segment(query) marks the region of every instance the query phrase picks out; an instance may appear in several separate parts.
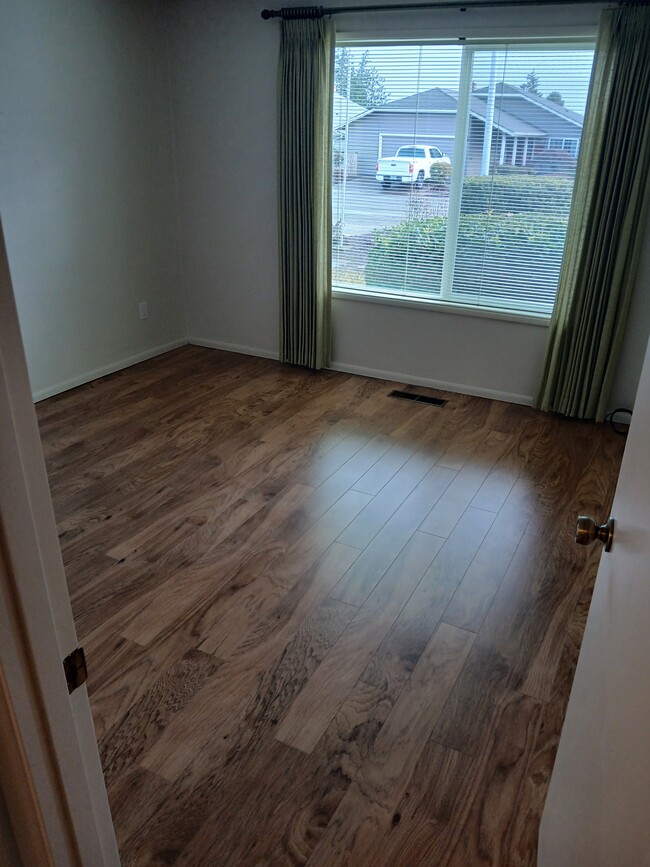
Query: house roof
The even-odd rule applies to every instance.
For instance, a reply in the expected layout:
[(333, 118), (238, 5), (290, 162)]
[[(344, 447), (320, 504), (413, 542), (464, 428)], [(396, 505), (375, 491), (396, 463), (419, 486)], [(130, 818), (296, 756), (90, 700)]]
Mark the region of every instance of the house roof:
[(333, 126), (335, 130), (345, 126), (346, 122), (350, 122), (364, 114), (368, 113), (368, 109), (345, 97), (335, 92), (333, 98)]
[(452, 95), (452, 92), (437, 87), (429, 90), (420, 92), (385, 104), (375, 109), (375, 111), (457, 111), (457, 97)]
[[(547, 132), (505, 111), (496, 105), (495, 107), (493, 123), (499, 129), (510, 135), (520, 137), (545, 137)], [(470, 102), (470, 110), (471, 114), (484, 121), (487, 113), (487, 103), (473, 95)]]
[[(398, 99), (363, 113), (378, 112), (456, 112), (458, 103), (458, 92), (450, 89), (437, 87)], [(494, 126), (509, 135), (520, 137), (545, 137), (550, 134), (543, 126), (543, 116), (538, 111), (535, 119), (535, 125), (518, 116), (517, 105), (519, 99), (511, 99), (507, 101), (508, 112), (498, 105), (495, 111)], [(546, 99), (529, 93), (518, 87), (501, 82), (497, 86), (497, 94), (506, 98), (520, 96), (549, 113), (582, 127), (583, 119), (579, 114)], [(488, 88), (480, 88), (472, 93), (470, 111), (473, 116), (484, 121), (487, 113), (486, 99)], [(542, 124), (537, 118), (542, 117)]]
[[(496, 87), (497, 93), (505, 97), (512, 96), (517, 96), (522, 97), (552, 113), (582, 127), (584, 123), (584, 117), (578, 113), (545, 98), (545, 97), (530, 93), (517, 86), (501, 82)], [(475, 96), (487, 95), (488, 87), (482, 87), (473, 92)]]

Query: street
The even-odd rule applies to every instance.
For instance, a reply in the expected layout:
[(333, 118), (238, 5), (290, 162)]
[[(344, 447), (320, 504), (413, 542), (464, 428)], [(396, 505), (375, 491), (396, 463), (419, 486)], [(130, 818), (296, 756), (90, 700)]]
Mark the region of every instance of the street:
[[(436, 190), (427, 183), (420, 190), (408, 185), (395, 184), (385, 191), (379, 182), (373, 177), (349, 179), (346, 184), (342, 182), (334, 185), (332, 194), (333, 216), (333, 224), (337, 232), (346, 236), (367, 234), (374, 229), (395, 225), (407, 219), (421, 219), (437, 216), (446, 216), (449, 199), (435, 194)], [(341, 220), (345, 213), (345, 221)]]

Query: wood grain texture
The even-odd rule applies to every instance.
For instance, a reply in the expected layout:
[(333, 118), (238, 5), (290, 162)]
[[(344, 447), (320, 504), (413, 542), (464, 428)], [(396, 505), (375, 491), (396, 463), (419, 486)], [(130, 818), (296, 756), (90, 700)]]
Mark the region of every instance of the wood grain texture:
[(365, 602), (296, 700), (277, 732), (277, 738), (305, 752), (311, 751), (355, 684), (437, 553), (442, 540), (418, 534), (404, 548)]
[(394, 812), (404, 792), (426, 742), (465, 660), (474, 639), (473, 634), (442, 623), (424, 651), (375, 741), (371, 750), (345, 795), (308, 863), (312, 865), (326, 865), (345, 862), (369, 864), (375, 863), (382, 836), (390, 827)]
[[(90, 699), (124, 865), (382, 865), (471, 867), (486, 864), (520, 867), (535, 864), (537, 831), (591, 597), (599, 552), (578, 550), (571, 539), (576, 513), (608, 514), (624, 441), (604, 426), (555, 418), (525, 407), (326, 371), (314, 373), (264, 360), (195, 347), (185, 347), (37, 404), (37, 409), (76, 624), (88, 656)], [(449, 399), (444, 409), (393, 400), (386, 395), (396, 387)]]

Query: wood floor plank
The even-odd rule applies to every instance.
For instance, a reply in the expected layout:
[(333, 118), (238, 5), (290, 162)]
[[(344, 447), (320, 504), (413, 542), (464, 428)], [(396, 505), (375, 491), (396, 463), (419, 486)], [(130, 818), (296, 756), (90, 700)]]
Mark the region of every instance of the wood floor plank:
[(509, 445), (509, 438), (501, 434), (491, 433), (475, 450), (471, 458), (458, 473), (440, 498), (420, 525), (421, 530), (441, 536), (447, 537), (472, 501), (486, 479), (495, 463)]
[[(384, 682), (401, 684), (405, 683), (438, 625), (449, 602), (490, 526), (493, 515), (481, 510), (468, 510), (448, 540), (439, 540), (440, 550), (432, 560), (413, 594), (408, 601), (362, 675), (363, 681), (376, 684)], [(428, 534), (418, 533), (417, 536), (427, 538)]]
[(427, 742), (401, 800), (396, 808), (389, 828), (384, 835), (376, 855), (376, 864), (387, 867), (425, 864), (434, 867), (431, 852), (436, 843), (445, 833), (452, 818), (457, 797), (458, 781), (469, 779), (473, 760), (462, 754), (445, 748), (430, 738)]
[(473, 634), (442, 623), (419, 660), (408, 683), (395, 704), (373, 746), (308, 862), (313, 867), (338, 863), (373, 864), (382, 838), (389, 828), (429, 735), (464, 662), (474, 639)]
[(420, 534), (408, 543), (365, 602), (341, 637), (295, 701), (276, 733), (277, 738), (298, 749), (311, 752), (344, 701), (435, 556), (442, 541)]
[(139, 757), (162, 732), (174, 714), (181, 712), (192, 697), (216, 671), (221, 663), (212, 656), (195, 651), (190, 651), (153, 683), (140, 700), (130, 706), (128, 711), (100, 741), (100, 751), (105, 780), (108, 785), (126, 769), (138, 763)]
[[(143, 759), (142, 765), (169, 779), (177, 779), (207, 744), (237, 728), (251, 691), (267, 669), (286, 655), (286, 648), (304, 630), (310, 637), (319, 632), (311, 621), (318, 621), (324, 617), (330, 623), (329, 610), (340, 612), (340, 623), (347, 623), (356, 613), (356, 609), (344, 603), (328, 606), (325, 598), (302, 624), (297, 625), (298, 617), (289, 618), (282, 629), (266, 635), (255, 644), (225, 662), (207, 685), (194, 697), (183, 714), (174, 719), (164, 734)], [(336, 558), (327, 564), (336, 571)], [(330, 628), (328, 635), (339, 638)], [(321, 639), (319, 647), (325, 646)]]
[(478, 632), (493, 599), (499, 588), (529, 522), (531, 514), (527, 509), (529, 503), (524, 485), (518, 489), (516, 485), (510, 492), (503, 507), (488, 531), (473, 560), (462, 579), (443, 615), (445, 622), (473, 631)]
[[(608, 426), (563, 419), (526, 407), (331, 371), (313, 372), (258, 358), (188, 346), (37, 404), (37, 409), (75, 620), (88, 657), (91, 708), (102, 752), (123, 864), (352, 865), (426, 867), (489, 864), (517, 867), (535, 864), (537, 831), (593, 587), (598, 554), (576, 549), (571, 537), (577, 512), (606, 516), (624, 443)], [(389, 398), (395, 388), (445, 398), (444, 409)]]
[(495, 413), (496, 402), (486, 403), (475, 398), (466, 397), (460, 413), (456, 413), (448, 419), (443, 431), (444, 437), (444, 447), (441, 454), (437, 460), (438, 464), (458, 471), (462, 469), (470, 458), (475, 454), (477, 446), (482, 443), (492, 430), (493, 426), (493, 416), (500, 416), (500, 408)]
[[(287, 593), (283, 595), (272, 610), (261, 615), (259, 619), (249, 633), (241, 633), (238, 645), (225, 657), (258, 654), (262, 648), (267, 656), (272, 656), (274, 647), (276, 653), (280, 651), (318, 605), (324, 601), (358, 555), (358, 551), (334, 541), (316, 562)], [(200, 647), (210, 647), (207, 640)]]
[(391, 528), (383, 528), (364, 549), (360, 549), (360, 555), (342, 578), (336, 588), (332, 591), (335, 598), (357, 605), (362, 605), (379, 582), (404, 547), (407, 541), (402, 535), (391, 531)]
[[(215, 523), (223, 524), (223, 513), (231, 509), (237, 514), (239, 522), (233, 525), (233, 530), (268, 502), (261, 497), (248, 499), (241, 485), (234, 483), (206, 495), (202, 495), (191, 503), (183, 505), (169, 511), (132, 536), (121, 540), (119, 544), (108, 550), (107, 555), (117, 560), (135, 557), (151, 562), (156, 562), (164, 554), (198, 532), (212, 542), (217, 534)], [(230, 534), (219, 527), (218, 535), (223, 538)]]
[(256, 560), (250, 576), (238, 572), (235, 576), (235, 581), (227, 587), (225, 599), (221, 599), (205, 611), (201, 621), (200, 635), (202, 649), (229, 657), (242, 638), (250, 632), (265, 614), (274, 609), (281, 597), (290, 591), (305, 573), (315, 565), (341, 532), (366, 504), (368, 496), (352, 490), (342, 497), (277, 557), (267, 559), (267, 564), (260, 572)]
[[(434, 465), (416, 487), (393, 514), (386, 525), (391, 531), (408, 538), (419, 528), (424, 518), (440, 501), (456, 478), (455, 471)], [(441, 535), (436, 533), (432, 535)]]
[[(339, 540), (344, 544), (349, 544), (362, 549), (366, 547), (404, 502), (427, 477), (426, 481), (414, 499), (418, 502), (425, 501), (433, 505), (438, 490), (442, 493), (453, 477), (450, 473), (439, 469), (433, 470), (433, 461), (430, 455), (416, 452), (399, 470), (341, 535)], [(400, 533), (405, 539), (414, 531), (407, 526)]]
[(375, 495), (388, 483), (395, 474), (412, 456), (414, 449), (397, 442), (355, 483), (354, 488), (365, 493)]
[(119, 848), (122, 867), (144, 867), (153, 863), (143, 850), (142, 842), (143, 830), (154, 820), (158, 810), (162, 809), (170, 796), (173, 787), (167, 781), (134, 765), (118, 778), (108, 789), (109, 802)]
[(532, 420), (522, 426), (517, 437), (512, 437), (510, 444), (506, 451), (496, 462), (471, 502), (472, 506), (493, 511), (500, 510), (525, 467), (539, 435), (538, 426)]
[[(210, 568), (211, 562), (219, 556), (216, 552), (209, 552), (188, 569), (175, 575), (158, 590), (145, 609), (136, 616), (123, 631), (124, 635), (141, 644), (145, 645), (164, 630), (170, 628), (178, 618), (181, 609), (188, 611), (201, 602), (214, 590), (214, 576)], [(253, 517), (257, 526), (250, 527), (251, 519), (244, 524), (234, 542), (232, 537), (224, 543), (229, 550), (237, 546), (237, 553), (230, 555), (233, 561), (232, 570), (237, 568), (245, 539), (251, 548), (273, 533), (274, 528), (285, 521), (288, 515), (309, 497), (313, 490), (302, 486), (294, 486), (285, 492), (265, 510), (256, 513)], [(259, 515), (262, 521), (257, 521)]]
[[(87, 653), (89, 672), (88, 685), (97, 737), (101, 741), (109, 730), (113, 728), (129, 713), (129, 709), (143, 698), (153, 683), (165, 675), (185, 657), (195, 653), (195, 641), (190, 627), (186, 626), (146, 648), (140, 646), (104, 628), (91, 633), (84, 641)], [(205, 660), (204, 670), (211, 668)]]
[(570, 637), (566, 635), (552, 694), (547, 704), (543, 704), (536, 738), (532, 747), (527, 771), (517, 796), (518, 809), (510, 826), (508, 840), (508, 863), (516, 867), (536, 867), (536, 850), (540, 818), (543, 810), (546, 793), (549, 784), (578, 657), (579, 648)]
[(431, 863), (438, 863), (447, 867), (463, 867), (484, 862), (484, 853), (489, 853), (490, 863), (497, 865), (509, 865), (513, 863), (509, 851), (513, 820), (503, 821), (500, 808), (503, 803), (517, 803), (528, 768), (538, 732), (541, 704), (533, 699), (517, 693), (508, 693), (501, 706), (497, 721), (471, 779), (465, 782), (463, 795), (459, 797), (458, 817), (447, 825), (448, 833), (439, 837), (435, 842), (431, 855)]
[[(259, 779), (257, 786), (261, 796), (278, 796), (278, 789), (273, 789), (271, 775), (277, 778), (279, 774), (267, 765), (267, 750), (260, 750), (260, 741), (272, 732), (294, 696), (354, 614), (354, 609), (335, 600), (325, 600), (288, 643), (285, 652), (274, 663), (263, 678), (250, 681), (253, 688), (239, 715), (239, 723), (232, 729), (224, 732), (218, 728), (218, 721), (213, 717), (213, 734), (191, 758), (186, 771), (177, 781), (169, 806), (155, 818), (151, 832), (147, 837), (150, 857), (156, 851), (188, 849), (183, 853), (189, 864), (193, 861), (191, 841), (203, 827), (203, 837), (197, 841), (198, 851), (209, 851), (212, 844), (217, 845), (224, 826), (216, 827), (209, 821), (215, 810), (237, 808), (237, 817), (250, 816), (251, 799), (235, 794), (240, 776)], [(278, 752), (283, 756), (292, 752), (282, 745)], [(279, 792), (287, 786), (287, 779), (280, 781)], [(284, 760), (283, 769), (291, 766), (291, 762)], [(215, 692), (216, 708), (219, 704), (219, 697)], [(235, 815), (229, 821), (235, 826)]]
[(380, 688), (357, 681), (310, 757), (306, 755), (304, 770), (294, 789), (288, 793), (282, 805), (283, 822), (276, 821), (267, 829), (268, 843), (264, 855), (268, 863), (305, 864), (317, 844), (371, 748), (397, 698)]

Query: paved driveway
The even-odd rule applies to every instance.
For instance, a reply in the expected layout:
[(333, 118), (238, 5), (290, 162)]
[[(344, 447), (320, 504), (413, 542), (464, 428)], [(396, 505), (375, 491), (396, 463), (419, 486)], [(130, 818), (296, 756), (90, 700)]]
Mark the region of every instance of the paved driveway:
[(395, 225), (409, 218), (424, 218), (432, 216), (444, 216), (447, 212), (447, 198), (434, 195), (434, 190), (428, 183), (420, 190), (407, 185), (393, 185), (389, 190), (383, 190), (380, 183), (370, 178), (348, 180), (347, 185), (340, 183), (333, 186), (333, 223), (336, 227), (345, 211), (345, 223), (340, 226), (345, 236), (365, 234), (376, 228)]

